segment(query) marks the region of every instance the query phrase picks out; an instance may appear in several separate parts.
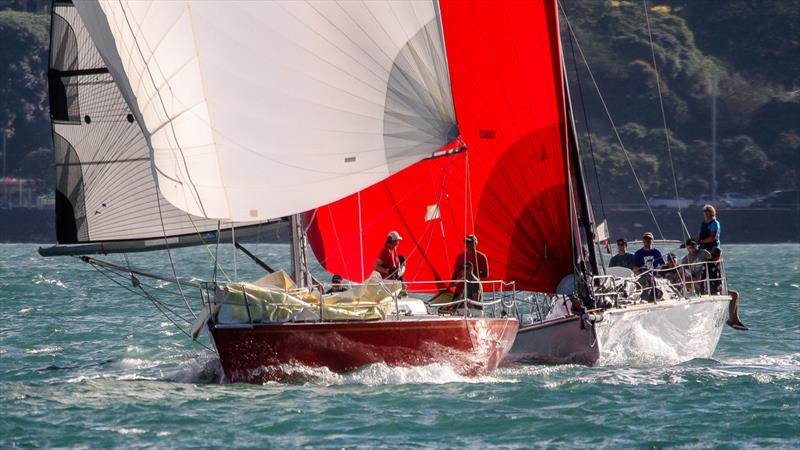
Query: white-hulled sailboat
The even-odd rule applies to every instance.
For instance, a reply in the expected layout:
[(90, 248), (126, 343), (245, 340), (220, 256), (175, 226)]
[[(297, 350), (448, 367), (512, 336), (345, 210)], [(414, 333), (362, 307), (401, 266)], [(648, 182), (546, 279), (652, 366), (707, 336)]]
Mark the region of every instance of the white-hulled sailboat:
[[(412, 238), (416, 250), (409, 258), (408, 280), (442, 280), (435, 288), (447, 290), (453, 259), (463, 246), (463, 222), (481, 239), (478, 249), (488, 256), (490, 276), (514, 282), (518, 290), (530, 291), (528, 308), (519, 308), (521, 327), (507, 361), (525, 360), (564, 363), (634, 362), (646, 358), (672, 362), (711, 355), (716, 347), (731, 299), (723, 282), (718, 294), (689, 296), (682, 284), (659, 288), (660, 298), (648, 302), (648, 290), (636, 278), (606, 276), (595, 247), (595, 225), (584, 183), (561, 50), (557, 1), (493, 2), (441, 1), (448, 63), (461, 136), (469, 151), (451, 161), (434, 159), (419, 163), (365, 190), (317, 210), (309, 232), (312, 246), (323, 267), (352, 279), (363, 280), (371, 262), (365, 249), (373, 248), (383, 237), (382, 232), (389, 226)], [(564, 291), (557, 288), (564, 278), (577, 279)], [(342, 223), (353, 225), (341, 230)]]
[[(153, 300), (139, 279), (148, 276), (194, 288), (204, 305), (192, 327), (194, 337), (207, 328), (229, 381), (257, 382), (281, 377), (284, 365), (297, 364), (343, 371), (374, 363), (394, 365), (450, 364), (462, 373), (475, 374), (493, 371), (510, 349), (519, 324), (513, 313), (513, 292), (502, 291), (485, 309), (463, 308), (460, 315), (431, 314), (422, 301), (402, 297), (402, 283), (373, 278), (346, 292), (326, 295), (313, 287), (305, 254), (304, 212), (365, 188), (423, 159), (464, 152), (437, 152), (458, 138), (438, 2), (429, 0), (377, 2), (320, 2), (124, 1), (54, 2), (49, 79), (53, 128), (57, 159), (57, 246), (39, 249), (44, 256), (77, 255), (99, 270), (123, 274), (139, 294)], [(293, 279), (278, 271), (253, 282), (201, 282), (151, 274), (88, 255), (166, 249), (236, 238), (288, 216), (292, 228)]]

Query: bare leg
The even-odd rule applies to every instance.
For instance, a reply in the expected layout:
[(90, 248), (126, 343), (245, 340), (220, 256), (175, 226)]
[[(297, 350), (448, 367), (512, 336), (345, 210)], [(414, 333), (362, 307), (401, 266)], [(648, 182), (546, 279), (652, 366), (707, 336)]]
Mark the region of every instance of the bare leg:
[(727, 324), (733, 328), (742, 331), (748, 330), (747, 326), (741, 322), (739, 315), (739, 293), (734, 290), (729, 290), (729, 295), (733, 298), (729, 306), (729, 319)]

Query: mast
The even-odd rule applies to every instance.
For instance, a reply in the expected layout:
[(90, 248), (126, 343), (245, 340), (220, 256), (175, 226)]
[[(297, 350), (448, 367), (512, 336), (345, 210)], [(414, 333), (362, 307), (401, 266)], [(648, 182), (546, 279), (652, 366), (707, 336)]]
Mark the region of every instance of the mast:
[(295, 214), (290, 217), (291, 235), (291, 248), (292, 270), (292, 276), (299, 288), (310, 286), (307, 260), (306, 245), (307, 240), (306, 235), (303, 218), (301, 214)]
[(568, 141), (568, 145), (571, 156), (574, 162), (571, 166), (574, 173), (577, 184), (577, 192), (580, 205), (580, 213), (578, 219), (578, 224), (583, 230), (587, 240), (587, 246), (589, 254), (589, 269), (592, 274), (598, 274), (598, 261), (595, 243), (595, 236), (594, 219), (588, 194), (586, 190), (586, 184), (584, 179), (581, 159), (573, 113), (569, 88), (567, 78), (566, 68), (563, 71), (564, 80), (565, 100), (565, 108), (567, 113)]
[(712, 98), (711, 121), (712, 122), (711, 135), (712, 164), (711, 199), (712, 203), (716, 203), (717, 197), (717, 154), (716, 150), (717, 130), (717, 88), (718, 80), (717, 75), (715, 72), (712, 76)]

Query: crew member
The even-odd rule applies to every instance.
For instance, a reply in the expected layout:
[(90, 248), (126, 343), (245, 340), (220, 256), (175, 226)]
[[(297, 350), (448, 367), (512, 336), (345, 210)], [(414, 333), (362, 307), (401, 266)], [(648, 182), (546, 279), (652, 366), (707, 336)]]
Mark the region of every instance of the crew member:
[(699, 244), (699, 248), (711, 252), (711, 250), (720, 246), (720, 224), (716, 217), (716, 211), (713, 205), (708, 204), (703, 207), (704, 220), (701, 224), (700, 232), (696, 239)]
[(635, 262), (634, 272), (638, 275), (644, 271), (660, 268), (664, 263), (663, 257), (659, 250), (652, 247), (654, 236), (650, 231), (643, 234), (643, 247), (634, 254)]
[(379, 254), (377, 260), (374, 265), (374, 270), (380, 273), (383, 279), (399, 279), (401, 268), (401, 262), (397, 252), (397, 248), (402, 238), (397, 231), (391, 231), (387, 236), (384, 247)]

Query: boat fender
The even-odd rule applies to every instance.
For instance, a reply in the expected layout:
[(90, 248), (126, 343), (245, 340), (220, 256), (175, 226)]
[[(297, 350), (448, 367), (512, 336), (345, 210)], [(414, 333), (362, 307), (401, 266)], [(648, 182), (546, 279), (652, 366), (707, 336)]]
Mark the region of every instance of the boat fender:
[(590, 320), (590, 316), (589, 314), (584, 312), (580, 317), (581, 318), (580, 323), (580, 329), (583, 330), (587, 329), (587, 327), (591, 327), (594, 323)]
[(601, 313), (595, 313), (591, 314), (588, 314), (588, 318), (593, 324), (602, 322), (604, 319), (604, 315)]

